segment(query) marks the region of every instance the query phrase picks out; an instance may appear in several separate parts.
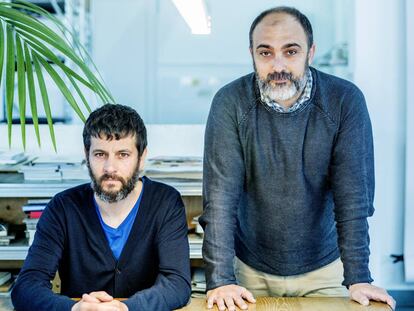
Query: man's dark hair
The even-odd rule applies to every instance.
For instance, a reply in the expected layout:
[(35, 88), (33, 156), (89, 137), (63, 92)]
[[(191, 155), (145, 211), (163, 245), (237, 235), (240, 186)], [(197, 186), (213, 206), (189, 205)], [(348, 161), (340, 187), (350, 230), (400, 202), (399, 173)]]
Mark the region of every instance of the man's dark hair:
[(147, 145), (147, 138), (146, 129), (143, 121), (137, 112), (132, 108), (127, 106), (116, 104), (106, 104), (91, 113), (86, 121), (83, 132), (83, 143), (88, 154), (91, 146), (91, 137), (102, 138), (109, 140), (113, 139), (118, 140), (126, 137), (135, 135), (137, 148), (139, 157), (141, 156)]
[(292, 7), (280, 6), (278, 7), (272, 8), (262, 12), (262, 13), (257, 16), (251, 25), (249, 33), (249, 38), (250, 48), (253, 48), (253, 34), (254, 30), (257, 26), (267, 15), (277, 13), (282, 13), (290, 15), (294, 17), (301, 25), (307, 37), (308, 50), (312, 46), (313, 42), (313, 32), (311, 24), (308, 18), (302, 13), (298, 10)]

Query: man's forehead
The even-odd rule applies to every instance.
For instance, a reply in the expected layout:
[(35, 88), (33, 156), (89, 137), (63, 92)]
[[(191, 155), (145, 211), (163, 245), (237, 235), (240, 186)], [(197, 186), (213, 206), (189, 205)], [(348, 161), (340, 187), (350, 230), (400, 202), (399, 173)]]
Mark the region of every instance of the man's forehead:
[(262, 21), (258, 23), (252, 34), (253, 40), (253, 47), (256, 48), (260, 44), (267, 44), (263, 41), (269, 41), (268, 43), (273, 43), (271, 41), (277, 41), (281, 44), (288, 43), (307, 43), (307, 40), (305, 32), (302, 26), (298, 20), (293, 16), (288, 13), (272, 13), (264, 17)]
[(113, 134), (107, 135), (109, 134), (100, 133), (100, 135), (95, 137), (96, 136), (91, 136), (91, 145), (92, 149), (97, 148), (101, 148), (107, 146), (107, 147), (112, 146), (116, 146), (120, 148), (133, 147), (135, 146), (135, 142), (136, 142), (134, 134), (128, 135), (121, 135), (123, 136)]

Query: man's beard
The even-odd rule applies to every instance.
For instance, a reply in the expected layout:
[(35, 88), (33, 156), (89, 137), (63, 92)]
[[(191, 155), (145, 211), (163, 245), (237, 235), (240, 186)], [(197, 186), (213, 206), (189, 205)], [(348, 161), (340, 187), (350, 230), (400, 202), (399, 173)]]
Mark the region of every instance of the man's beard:
[[(103, 201), (109, 203), (113, 203), (118, 202), (126, 198), (134, 189), (137, 182), (139, 178), (139, 166), (138, 163), (131, 177), (126, 180), (123, 178), (114, 174), (106, 174), (102, 175), (99, 179), (96, 178), (91, 169), (89, 161), (87, 161), (87, 165), (90, 177), (92, 181), (91, 184), (92, 187), (97, 196)], [(111, 191), (105, 191), (102, 186), (102, 182), (107, 179), (116, 180), (120, 181), (122, 185), (120, 190), (115, 192)]]
[[(261, 79), (254, 63), (255, 72), (258, 85), (261, 94), (264, 99), (268, 101), (274, 101), (278, 103), (288, 100), (294, 97), (298, 94), (302, 92), (306, 84), (307, 80), (307, 76), (308, 64), (305, 65), (305, 68), (302, 76), (298, 77), (294, 77), (292, 73), (285, 72), (285, 71), (269, 73), (265, 79)], [(277, 80), (287, 80), (291, 82), (291, 83), (274, 84), (270, 83)]]

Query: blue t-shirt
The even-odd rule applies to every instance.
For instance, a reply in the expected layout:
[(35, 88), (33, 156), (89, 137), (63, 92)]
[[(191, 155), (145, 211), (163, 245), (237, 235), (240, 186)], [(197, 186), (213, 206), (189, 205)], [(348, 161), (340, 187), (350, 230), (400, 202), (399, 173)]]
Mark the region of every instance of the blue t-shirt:
[(110, 247), (113, 253), (114, 257), (118, 260), (129, 236), (132, 227), (136, 217), (139, 207), (143, 191), (144, 191), (144, 179), (142, 179), (142, 189), (139, 197), (133, 208), (128, 215), (120, 225), (116, 228), (111, 227), (106, 224), (103, 220), (97, 203), (95, 199), (94, 200), (95, 209), (97, 213), (102, 227), (104, 231)]

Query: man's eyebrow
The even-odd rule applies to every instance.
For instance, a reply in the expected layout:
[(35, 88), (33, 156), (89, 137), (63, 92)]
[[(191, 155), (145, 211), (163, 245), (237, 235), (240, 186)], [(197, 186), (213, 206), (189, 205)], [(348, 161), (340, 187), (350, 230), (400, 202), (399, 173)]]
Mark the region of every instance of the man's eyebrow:
[[(284, 45), (283, 44), (282, 49), (284, 49), (293, 47), (297, 47), (301, 49), (302, 49), (302, 46), (300, 44), (296, 43), (288, 43)], [(272, 49), (274, 48), (270, 45), (266, 44), (259, 44), (256, 48), (256, 50), (261, 48)]]
[(107, 153), (105, 150), (99, 149), (93, 149), (90, 151), (94, 152)]
[(117, 153), (126, 152), (132, 152), (130, 149), (126, 148), (127, 149), (122, 149), (117, 151)]
[(267, 44), (259, 44), (256, 48), (256, 50), (260, 48), (263, 48), (272, 49), (272, 46), (271, 46)]
[(281, 47), (284, 49), (293, 47), (297, 47), (301, 49), (303, 47), (297, 43), (287, 43), (289, 44), (285, 44), (285, 45)]

